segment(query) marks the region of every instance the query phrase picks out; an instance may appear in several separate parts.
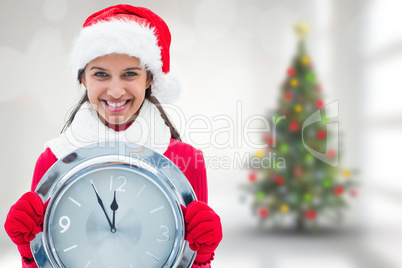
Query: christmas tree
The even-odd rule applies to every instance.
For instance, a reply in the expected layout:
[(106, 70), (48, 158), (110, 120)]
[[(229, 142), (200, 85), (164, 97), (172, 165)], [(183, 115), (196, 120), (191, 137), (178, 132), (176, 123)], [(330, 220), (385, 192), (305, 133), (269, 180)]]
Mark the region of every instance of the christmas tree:
[(269, 221), (280, 225), (285, 218), (290, 225), (299, 230), (303, 229), (307, 226), (318, 226), (318, 219), (326, 218), (333, 222), (339, 223), (342, 219), (342, 212), (347, 205), (346, 194), (356, 195), (355, 184), (351, 178), (353, 171), (339, 168), (339, 159), (338, 124), (332, 122), (337, 115), (337, 102), (324, 104), (322, 88), (315, 75), (312, 62), (306, 50), (304, 40), (309, 28), (307, 24), (301, 23), (296, 26), (296, 31), (299, 37), (297, 53), (287, 71), (287, 76), (281, 88), (281, 93), (279, 97), (279, 107), (269, 117), (273, 123), (273, 127), (262, 137), (267, 145), (265, 150), (257, 151), (255, 155), (260, 161), (254, 161), (254, 165), (249, 174), (249, 182), (246, 187), (252, 194), (252, 207), (262, 222)]

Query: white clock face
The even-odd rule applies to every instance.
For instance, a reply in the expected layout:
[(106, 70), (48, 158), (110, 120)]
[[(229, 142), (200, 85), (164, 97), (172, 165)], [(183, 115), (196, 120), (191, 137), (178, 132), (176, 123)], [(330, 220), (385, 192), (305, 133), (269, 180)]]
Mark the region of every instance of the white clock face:
[(161, 188), (148, 176), (125, 167), (105, 167), (84, 173), (61, 191), (55, 199), (49, 216), (48, 233), (51, 238), (50, 243), (56, 259), (66, 267), (125, 267), (129, 268), (142, 267), (162, 267), (166, 262), (177, 244), (177, 234), (178, 218), (170, 200)]

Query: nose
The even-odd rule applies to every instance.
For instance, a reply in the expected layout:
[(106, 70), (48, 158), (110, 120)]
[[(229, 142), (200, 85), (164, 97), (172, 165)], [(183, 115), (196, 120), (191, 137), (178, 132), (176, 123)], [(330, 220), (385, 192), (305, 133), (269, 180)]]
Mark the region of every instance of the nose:
[(124, 84), (119, 78), (115, 78), (113, 79), (112, 79), (108, 87), (107, 94), (113, 98), (118, 99), (124, 95), (126, 91), (125, 92)]

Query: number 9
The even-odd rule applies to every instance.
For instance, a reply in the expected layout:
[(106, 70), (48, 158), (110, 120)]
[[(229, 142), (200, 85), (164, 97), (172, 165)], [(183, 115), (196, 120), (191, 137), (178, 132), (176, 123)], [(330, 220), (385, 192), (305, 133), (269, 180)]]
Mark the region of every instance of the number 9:
[(69, 229), (70, 225), (71, 222), (69, 217), (67, 216), (62, 216), (59, 220), (59, 224), (62, 229), (60, 232), (60, 233), (64, 233), (65, 232)]

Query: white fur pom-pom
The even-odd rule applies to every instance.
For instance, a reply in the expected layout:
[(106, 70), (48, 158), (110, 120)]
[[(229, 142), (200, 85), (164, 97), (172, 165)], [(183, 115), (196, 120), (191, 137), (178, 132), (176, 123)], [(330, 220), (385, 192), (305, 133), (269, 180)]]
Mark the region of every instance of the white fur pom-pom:
[(160, 103), (165, 104), (170, 103), (177, 99), (179, 97), (180, 93), (180, 87), (178, 82), (176, 78), (173, 77), (170, 73), (166, 74), (161, 73), (155, 77), (152, 86), (152, 95), (157, 98)]

